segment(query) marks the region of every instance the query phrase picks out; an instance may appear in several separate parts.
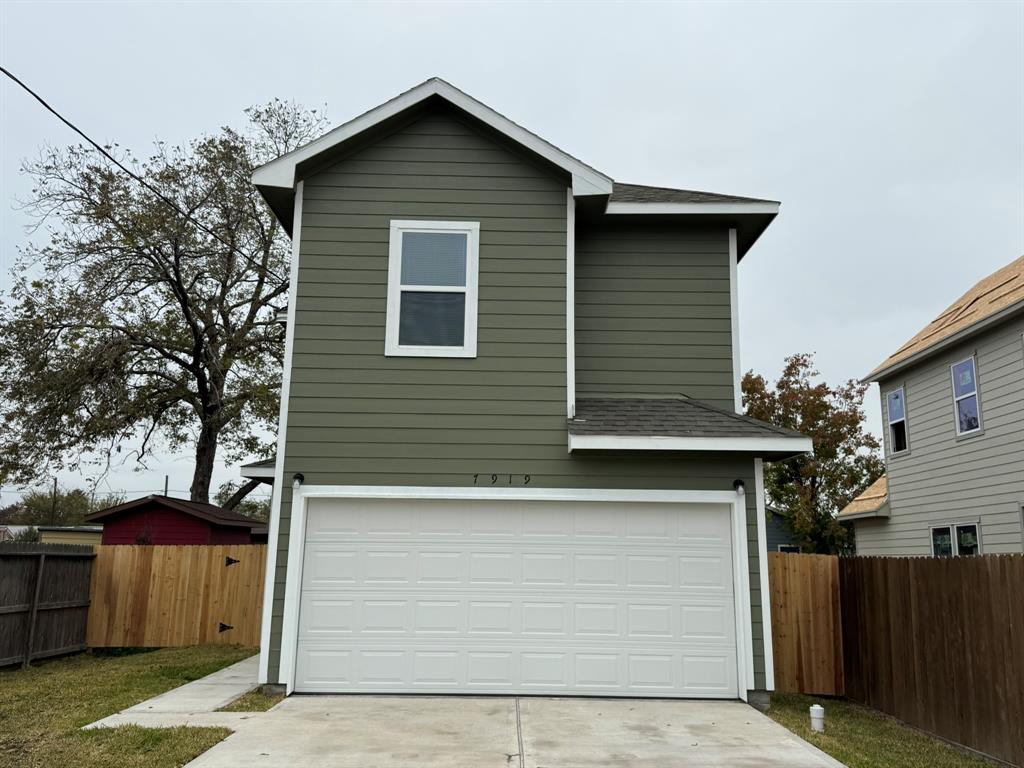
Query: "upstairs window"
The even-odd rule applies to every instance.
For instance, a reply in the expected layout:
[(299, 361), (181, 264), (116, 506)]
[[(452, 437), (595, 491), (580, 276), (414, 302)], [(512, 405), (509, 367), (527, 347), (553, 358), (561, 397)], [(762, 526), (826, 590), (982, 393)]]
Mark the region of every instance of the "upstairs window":
[(890, 453), (895, 454), (907, 451), (908, 445), (905, 397), (903, 386), (888, 393), (886, 397), (890, 444)]
[(390, 231), (385, 356), (476, 357), (479, 222), (420, 221), (392, 221)]
[(958, 436), (971, 434), (981, 430), (981, 418), (977, 387), (975, 358), (973, 356), (951, 366), (956, 430)]

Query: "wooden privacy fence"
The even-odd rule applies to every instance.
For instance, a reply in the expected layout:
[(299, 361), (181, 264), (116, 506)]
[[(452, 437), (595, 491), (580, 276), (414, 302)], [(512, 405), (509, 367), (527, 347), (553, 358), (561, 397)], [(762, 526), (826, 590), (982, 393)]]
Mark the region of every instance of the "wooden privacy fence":
[(26, 667), (31, 660), (83, 650), (86, 646), (86, 623), (89, 606), (90, 573), (94, 556), (91, 547), (53, 544), (0, 544), (0, 666), (21, 662)]
[(259, 642), (266, 545), (171, 546), (123, 545), (101, 545), (96, 548), (86, 643), (92, 647), (160, 647), (218, 643), (257, 646)]
[(941, 558), (842, 558), (839, 564), (847, 695), (923, 730), (1013, 764), (1024, 766), (1024, 555), (989, 555), (977, 557)]
[(805, 693), (824, 695), (842, 695), (844, 691), (844, 675), (840, 604), (840, 590), (837, 558), (833, 556), (768, 553), (775, 680), (775, 690), (782, 692)]

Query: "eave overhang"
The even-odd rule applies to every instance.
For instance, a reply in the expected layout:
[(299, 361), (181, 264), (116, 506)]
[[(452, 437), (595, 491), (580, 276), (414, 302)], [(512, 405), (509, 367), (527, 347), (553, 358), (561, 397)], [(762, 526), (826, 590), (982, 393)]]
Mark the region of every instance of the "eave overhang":
[(712, 453), (740, 453), (771, 460), (780, 460), (813, 451), (812, 438), (779, 436), (765, 437), (703, 437), (652, 435), (648, 436), (606, 434), (602, 435), (589, 434), (581, 435), (569, 432), (569, 452), (590, 450), (607, 451), (666, 451)]

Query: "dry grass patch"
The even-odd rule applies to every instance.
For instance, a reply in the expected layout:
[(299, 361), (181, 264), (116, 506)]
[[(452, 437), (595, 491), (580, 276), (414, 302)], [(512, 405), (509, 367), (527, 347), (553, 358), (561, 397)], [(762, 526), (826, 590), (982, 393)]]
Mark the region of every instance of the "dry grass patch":
[(265, 712), (285, 699), (283, 694), (271, 695), (264, 694), (259, 687), (244, 694), (218, 710), (232, 712)]

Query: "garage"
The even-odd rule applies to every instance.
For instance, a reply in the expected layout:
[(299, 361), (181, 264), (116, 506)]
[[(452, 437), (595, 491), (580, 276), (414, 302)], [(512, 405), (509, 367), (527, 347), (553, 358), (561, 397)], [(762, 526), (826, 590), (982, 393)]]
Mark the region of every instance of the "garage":
[(296, 636), (292, 654), (296, 692), (452, 693), (736, 698), (738, 694), (735, 577), (732, 540), (734, 506), (729, 503), (467, 498), (306, 498)]

